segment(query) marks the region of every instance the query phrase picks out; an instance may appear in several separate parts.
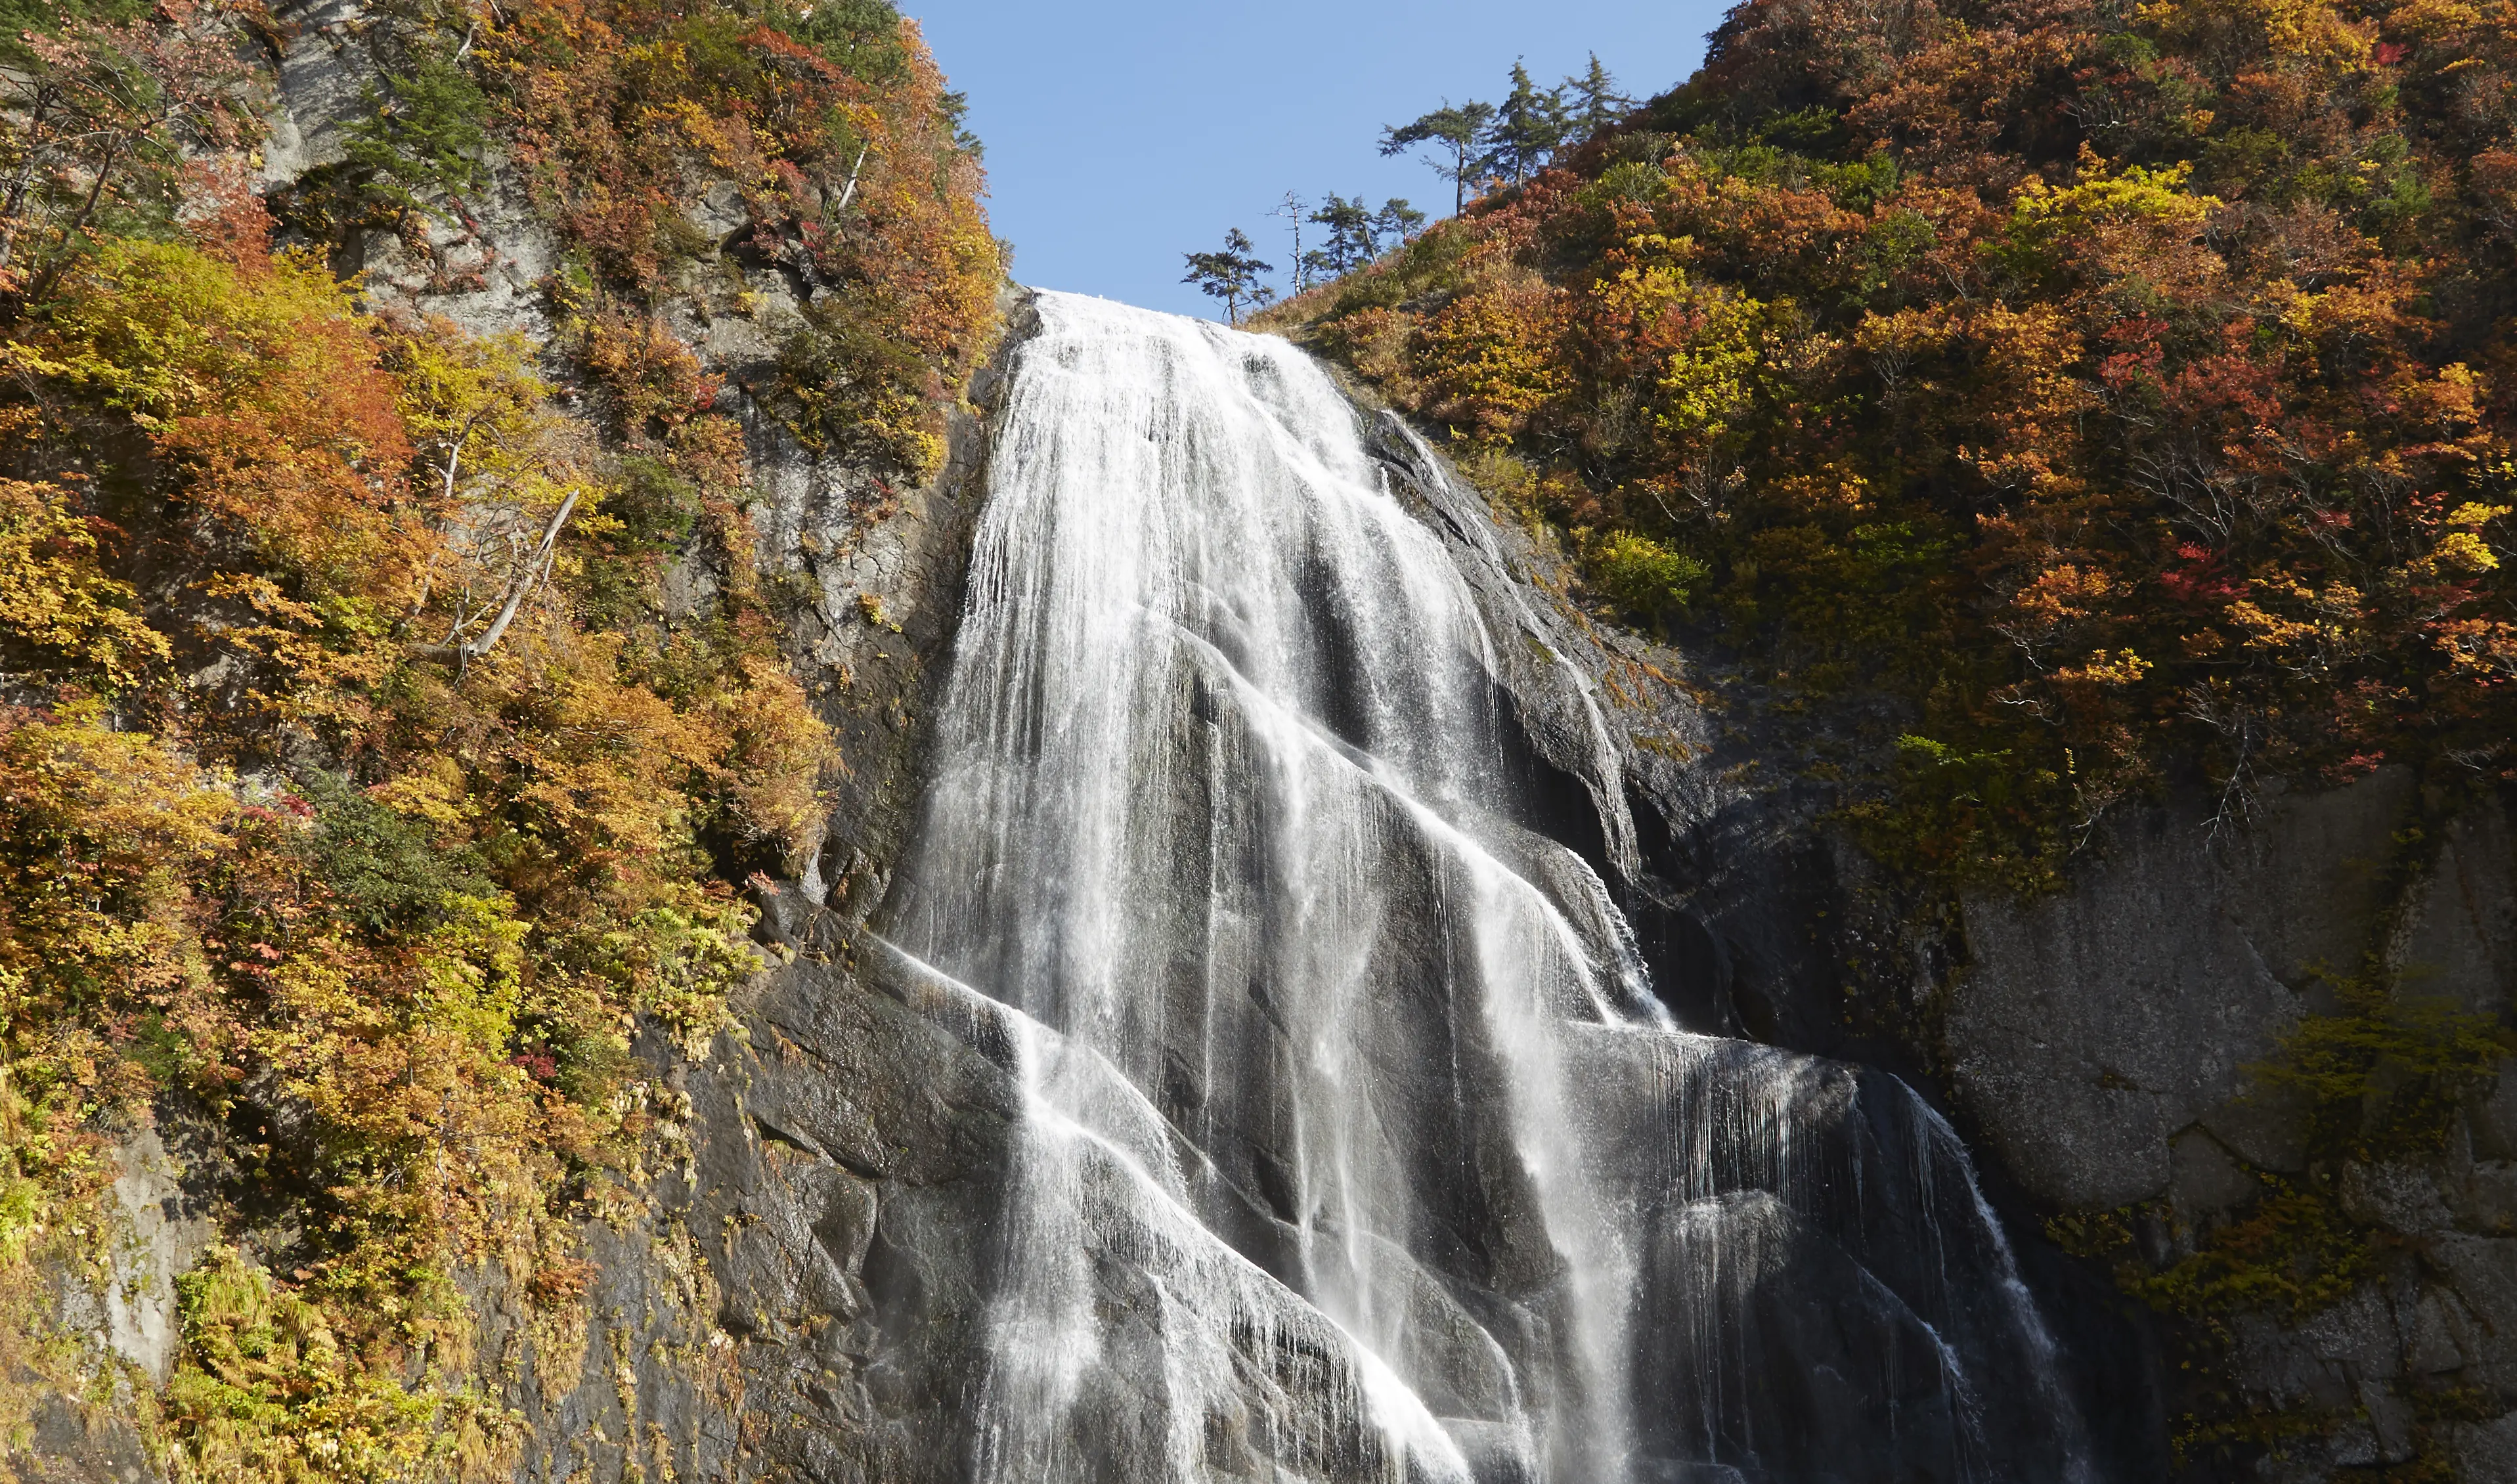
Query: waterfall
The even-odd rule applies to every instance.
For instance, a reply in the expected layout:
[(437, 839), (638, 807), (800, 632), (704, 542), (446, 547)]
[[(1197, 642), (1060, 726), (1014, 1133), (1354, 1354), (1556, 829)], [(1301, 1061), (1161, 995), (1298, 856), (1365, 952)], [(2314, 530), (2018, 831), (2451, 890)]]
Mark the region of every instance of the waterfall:
[(1537, 641), (1489, 629), (1450, 551), (1394, 497), (1351, 404), (1318, 366), (1286, 342), (1073, 296), (1043, 295), (1003, 407), (919, 833), (878, 928), (899, 963), (1002, 1040), (1024, 1091), (968, 1426), (967, 1470), (983, 1481), (1259, 1479), (1332, 1481), (2069, 1480), (2087, 1472), (2045, 1334), (1955, 1138), (1901, 1083), (1856, 1068), (1678, 1031), (1662, 1008), (1594, 865), (1514, 822), (1512, 730), (1496, 646)]

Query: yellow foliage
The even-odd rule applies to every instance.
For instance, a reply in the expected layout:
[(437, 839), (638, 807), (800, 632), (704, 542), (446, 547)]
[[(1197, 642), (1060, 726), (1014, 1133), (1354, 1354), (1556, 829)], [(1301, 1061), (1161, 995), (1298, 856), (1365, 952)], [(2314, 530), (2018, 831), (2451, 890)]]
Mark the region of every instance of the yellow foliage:
[(1902, 308), (1884, 315), (1866, 309), (1853, 335), (1853, 346), (1870, 360), (1885, 380), (1893, 386), (1905, 376), (1916, 360), (1943, 352), (1958, 335), (1959, 324), (1945, 313)]
[(2441, 522), (2442, 531), (2423, 565), (2433, 573), (2477, 578), (2499, 569), (2500, 558), (2482, 533), (2492, 523), (2508, 517), (2516, 507), (2468, 501), (2457, 506)]
[(396, 407), (416, 450), (430, 489), (441, 498), (466, 497), (547, 514), (570, 493), (592, 494), (592, 486), (581, 465), (587, 451), (579, 428), (550, 407), (551, 389), (534, 369), (534, 348), (517, 333), (485, 339), (463, 333), (449, 321), (436, 318), (389, 340), (386, 363), (395, 374)]
[(2136, 685), (2154, 665), (2130, 650), (2116, 651), (2097, 650), (2080, 665), (2066, 667), (2057, 671), (2054, 678), (2057, 683), (2118, 687)]
[(512, 1459), (521, 1421), (463, 1388), (432, 1394), (412, 1391), (389, 1375), (359, 1366), (319, 1306), (275, 1289), (270, 1277), (230, 1249), (216, 1248), (196, 1270), (178, 1280), (186, 1315), (186, 1342), (196, 1363), (177, 1376), (165, 1398), (169, 1425), (184, 1448), (171, 1462), (180, 1484), (251, 1479), (272, 1484), (374, 1484), (453, 1475), (461, 1465)]
[(1692, 447), (1708, 445), (1728, 434), (1732, 421), (1751, 402), (1760, 355), (1760, 322), (1763, 306), (1751, 298), (1717, 287), (1685, 292), (1689, 317), (1686, 337), (1668, 352), (1658, 383), (1653, 414), (1658, 426)]
[(1462, 296), (1426, 323), (1415, 366), (1432, 401), (1435, 415), (1462, 428), (1472, 440), (1491, 443), (1505, 441), (1526, 424), (1529, 416), (1571, 386), (1555, 341), (1562, 328), (1560, 294), (1542, 283), (1510, 282)]
[(1709, 572), (1702, 562), (1640, 534), (1620, 530), (1600, 540), (1585, 542), (1585, 554), (1599, 588), (1631, 612), (1647, 618), (1669, 609), (1685, 607)]
[(2426, 39), (2446, 37), (2481, 25), (2485, 20), (2482, 8), (2463, 0), (2410, 0), (2406, 4), (2396, 7), (2387, 15), (2387, 25), (2398, 32)]
[(739, 661), (740, 685), (719, 692), (713, 702), (715, 720), (726, 741), (719, 771), (732, 811), (749, 836), (779, 841), (789, 860), (800, 860), (825, 822), (828, 808), (816, 784), (818, 773), (831, 748), (828, 727), (814, 715), (801, 686), (783, 666), (763, 656), (749, 656)]
[[(109, 729), (99, 704), (67, 706), (48, 720), (0, 712), (0, 966), (32, 989), (60, 984), (78, 999), (104, 995), (166, 996), (199, 983), (206, 962), (191, 929), (192, 878), (235, 845), (228, 824), (236, 805), (205, 773), (148, 736)], [(80, 1070), (93, 1049), (79, 1026), (45, 1027), (66, 1057), (45, 1069), (50, 1074)], [(12, 1028), (26, 1031), (25, 1014), (59, 998), (30, 996), (16, 1008)]]
[(423, 559), (424, 534), (395, 518), (390, 505), (409, 452), (373, 342), (343, 286), (311, 258), (283, 257), (251, 274), (185, 245), (115, 238), (103, 244), (47, 309), (36, 332), (7, 350), (21, 374), (40, 377), (64, 396), (126, 417), (186, 474), (183, 497), (246, 533), (312, 596), (337, 594), (396, 600)]
[(2010, 203), (2013, 232), (2024, 239), (2049, 245), (2104, 227), (2154, 223), (2177, 229), (2197, 230), (2211, 208), (2221, 204), (2215, 196), (2190, 194), (2184, 188), (2193, 171), (2186, 162), (2154, 170), (2135, 164), (2112, 173), (2084, 144), (2078, 179), (2071, 185), (2057, 188), (2034, 176), (2024, 182)]
[[(697, 1051), (727, 1023), (725, 997), (762, 965), (718, 850), (773, 860), (800, 852), (819, 826), (830, 739), (749, 608), (751, 542), (734, 496), (743, 469), (740, 429), (704, 417), (671, 430), (664, 503), (624, 525), (637, 482), (554, 404), (525, 343), (368, 318), (310, 261), (230, 262), (179, 244), (106, 242), (3, 350), (17, 377), (5, 425), (14, 454), (34, 468), (93, 459), (110, 481), (0, 481), (0, 660), (49, 705), (0, 709), (0, 1074), (64, 1119), (136, 1110), (170, 1086), (241, 1123), (303, 1116), (314, 1152), (242, 1147), (277, 1192), (322, 1198), (294, 1290), (229, 1265), (187, 1292), (188, 1358), (166, 1404), (182, 1478), (403, 1479), (491, 1468), (506, 1424), (461, 1389), (469, 1321), (443, 1276), (452, 1265), (533, 1249), (564, 1161), (627, 1164), (616, 1095), (635, 1016), (647, 1014)], [(718, 605), (679, 637), (647, 625), (663, 562), (704, 514), (725, 569)], [(678, 342), (624, 335), (613, 345), (653, 420), (688, 419), (702, 386)], [(152, 623), (93, 509), (134, 526), (133, 543), (183, 544), (207, 560)], [(67, 1176), (14, 1154), (0, 1165), (0, 1267), (17, 1262)], [(170, 682), (186, 641), (223, 660), (228, 682), (210, 710)], [(477, 636), (504, 598), (519, 614), (494, 648), (457, 655), (446, 636)], [(269, 760), (306, 752), (310, 733), (356, 781)], [(607, 627), (579, 601), (598, 570), (614, 587)], [(91, 438), (148, 446), (153, 459), (88, 453)], [(135, 719), (175, 717), (189, 729), (135, 730)]]
[(2435, 548), (2431, 560), (2436, 566), (2466, 575), (2479, 575), (2497, 569), (2498, 559), (2477, 533), (2471, 530), (2453, 530), (2442, 536)]
[(2333, 72), (2366, 66), (2373, 44), (2373, 26), (2346, 20), (2330, 0), (2154, 0), (2135, 9), (2136, 18), (2172, 41), (2207, 43), (2219, 37), (2254, 39), (2277, 60), (2304, 63)]
[(91, 523), (72, 513), (67, 493), (59, 485), (0, 479), (0, 653), (14, 668), (29, 668), (60, 680), (83, 680), (113, 690), (131, 685), (171, 657), (171, 645), (136, 612), (137, 594), (130, 585), (107, 576), (98, 565), (96, 533)]
[(1412, 406), (1423, 394), (1412, 369), (1410, 346), (1419, 324), (1415, 317), (1389, 307), (1373, 307), (1343, 318), (1326, 327), (1321, 348), (1345, 360), (1394, 401)]
[(2103, 571), (2066, 562), (2042, 570), (2010, 600), (2004, 629), (2030, 645), (2049, 638), (2070, 624), (2088, 619), (2105, 609), (2107, 600), (2117, 592), (2117, 584)]
[(415, 759), (408, 770), (366, 790), (373, 801), (405, 817), (427, 823), (450, 838), (475, 817), (477, 804), (467, 789), (467, 782), (461, 766), (452, 758), (442, 757)]

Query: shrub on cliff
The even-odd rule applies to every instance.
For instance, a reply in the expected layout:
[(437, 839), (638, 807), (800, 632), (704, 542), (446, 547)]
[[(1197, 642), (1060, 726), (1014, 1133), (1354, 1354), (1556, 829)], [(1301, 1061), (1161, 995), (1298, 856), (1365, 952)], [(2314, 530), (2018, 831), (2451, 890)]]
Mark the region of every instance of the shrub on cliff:
[[(183, 1286), (183, 1361), (138, 1418), (177, 1477), (410, 1479), (512, 1472), (513, 1420), (480, 1395), (457, 1273), (499, 1273), (533, 1301), (567, 1305), (583, 1290), (569, 1229), (635, 1172), (656, 1098), (630, 1079), (629, 1036), (642, 1023), (696, 1046), (725, 1026), (725, 996), (762, 965), (736, 882), (793, 861), (819, 831), (832, 741), (786, 666), (755, 567), (744, 435), (671, 319), (747, 308), (698, 266), (689, 210), (715, 182), (736, 187), (752, 263), (796, 275), (833, 333), (801, 369), (827, 408), (795, 419), (819, 444), (917, 472), (934, 464), (939, 401), (986, 338), (1002, 261), (978, 209), (976, 164), (913, 27), (875, 0), (806, 9), (583, 2), (520, 8), (378, 7), (378, 103), (339, 168), (281, 195), (279, 224), (240, 185), (258, 124), (235, 108), (239, 32), (268, 16), (170, 1), (47, 15), (9, 64), (20, 106), (0, 120), (19, 184), (0, 210), (0, 1429), (28, 1377), (71, 1374), (78, 1358), (47, 1338), (38, 1264), (85, 1266), (116, 1131), (157, 1110), (220, 1129), (234, 1242)], [(324, 261), (350, 234), (391, 229), (460, 287), (433, 230), (478, 234), (471, 199), (494, 168), (515, 168), (576, 257), (545, 289), (562, 321), (549, 347), (375, 308)], [(666, 575), (694, 570), (704, 597), (667, 614)]]

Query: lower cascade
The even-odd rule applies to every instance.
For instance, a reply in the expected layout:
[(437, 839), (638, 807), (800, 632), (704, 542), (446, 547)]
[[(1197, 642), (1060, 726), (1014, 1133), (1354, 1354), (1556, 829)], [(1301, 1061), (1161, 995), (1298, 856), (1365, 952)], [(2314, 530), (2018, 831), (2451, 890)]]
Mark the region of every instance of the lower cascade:
[[(1433, 1481), (2074, 1481), (2095, 1476), (2045, 1331), (1955, 1135), (1906, 1086), (1885, 1074), (1681, 1030), (1662, 1005), (1599, 866), (1525, 824), (1499, 647), (1542, 644), (1481, 610), (1451, 547), (1400, 500), (1360, 409), (1287, 342), (1073, 296), (1040, 296), (1041, 327), (1014, 360), (919, 835), (879, 925), (883, 943), (1018, 1069), (1024, 1100), (965, 1430), (966, 1470), (981, 1481), (1259, 1479)], [(1601, 835), (1632, 831), (1612, 791)]]

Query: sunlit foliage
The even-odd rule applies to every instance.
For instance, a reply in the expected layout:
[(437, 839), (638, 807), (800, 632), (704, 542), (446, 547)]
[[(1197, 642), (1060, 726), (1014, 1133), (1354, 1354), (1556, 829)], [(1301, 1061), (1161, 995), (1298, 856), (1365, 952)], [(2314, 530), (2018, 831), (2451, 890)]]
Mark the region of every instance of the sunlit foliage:
[[(1814, 696), (1889, 692), (1905, 720), (1872, 738), (1849, 809), (1879, 849), (1934, 869), (2027, 886), (2043, 883), (2112, 805), (2177, 787), (2204, 788), (2235, 816), (2274, 778), (2344, 779), (2392, 759), (2477, 783), (2517, 771), (2517, 595), (2505, 562), (2517, 533), (2508, 432), (2517, 379), (2517, 21), (2505, 6), (2198, 2), (1846, 7), (1829, 0), (1754, 0), (1730, 13), (1703, 73), (1518, 189), (1501, 190), (1365, 271), (1273, 313), (1413, 409), (1537, 467), (1530, 514), (1572, 533), (1602, 596), (1715, 637), (1778, 685)], [(1696, 565), (1683, 600), (1637, 602), (1633, 539)]]
[(711, 307), (704, 289), (688, 280), (716, 247), (689, 212), (710, 182), (728, 182), (742, 221), (726, 246), (789, 274), (810, 301), (771, 327), (783, 342), (781, 384), (766, 391), (807, 444), (887, 459), (922, 476), (941, 460), (933, 407), (967, 372), (990, 327), (1003, 259), (978, 209), (979, 168), (917, 30), (880, 3), (756, 7), (662, 5), (649, 0), (563, 0), (498, 13), (481, 40), (486, 72), (509, 112), (520, 166), (576, 253), (558, 297), (599, 377), (614, 379), (620, 347), (670, 298), (695, 295), (703, 312)]
[[(938, 403), (984, 347), (1003, 265), (978, 208), (975, 153), (914, 29), (884, 6), (382, 5), (370, 39), (389, 69), (344, 156), (265, 205), (239, 188), (257, 129), (235, 85), (265, 14), (168, 2), (20, 14), (0, 164), (0, 1428), (25, 1381), (74, 1362), (47, 1344), (39, 1264), (78, 1266), (124, 1131), (158, 1115), (219, 1130), (225, 1200), (290, 1236), (234, 1230), (181, 1289), (184, 1352), (174, 1382), (138, 1411), (174, 1477), (399, 1480), (512, 1473), (518, 1424), (484, 1392), (460, 1277), (494, 1273), (536, 1304), (582, 1299), (571, 1230), (635, 1175), (657, 1104), (629, 1054), (640, 1027), (699, 1048), (727, 1025), (726, 996), (764, 966), (739, 882), (795, 869), (821, 828), (832, 740), (786, 665), (756, 566), (745, 432), (674, 324), (752, 308), (691, 221), (702, 197), (738, 204), (744, 261), (800, 283), (789, 386), (753, 389), (808, 445), (916, 475), (937, 463)], [(367, 304), (323, 252), (344, 233), (387, 230), (437, 262), (440, 292), (465, 286), (457, 251), (501, 150), (572, 255), (541, 288), (559, 328), (548, 347)]]

